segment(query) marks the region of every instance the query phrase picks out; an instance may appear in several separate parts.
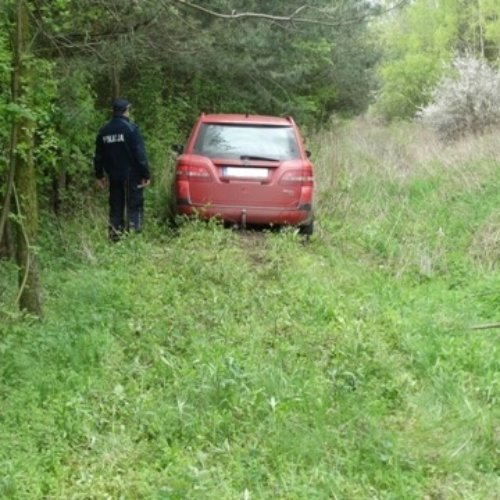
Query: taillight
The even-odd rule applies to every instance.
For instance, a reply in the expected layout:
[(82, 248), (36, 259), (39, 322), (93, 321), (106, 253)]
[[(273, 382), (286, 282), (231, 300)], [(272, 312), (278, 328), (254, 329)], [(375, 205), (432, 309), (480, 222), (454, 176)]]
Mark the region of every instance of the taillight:
[(289, 171), (284, 173), (279, 182), (284, 185), (288, 185), (313, 186), (314, 178), (311, 170), (307, 169), (302, 169), (300, 170), (295, 170)]
[(207, 168), (203, 166), (199, 165), (191, 165), (187, 164), (178, 166), (176, 174), (179, 179), (183, 180), (202, 181), (206, 181), (210, 180), (211, 176)]

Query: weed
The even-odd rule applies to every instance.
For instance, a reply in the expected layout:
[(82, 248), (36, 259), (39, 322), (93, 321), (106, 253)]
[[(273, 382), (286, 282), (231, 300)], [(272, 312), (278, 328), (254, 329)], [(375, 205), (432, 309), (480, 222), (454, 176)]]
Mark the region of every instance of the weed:
[(315, 148), (318, 188), (318, 230), (306, 246), (293, 231), (244, 234), (227, 230), (216, 222), (191, 221), (180, 225), (174, 235), (151, 222), (142, 235), (131, 235), (113, 246), (106, 241), (104, 207), (58, 225), (48, 220), (40, 239), (46, 314), (41, 322), (17, 316), (9, 302), (16, 270), (2, 262), (0, 361), (0, 496), (7, 498), (474, 498), (493, 498), (500, 485), (498, 475), (500, 361), (497, 330), (470, 331), (471, 325), (500, 320), (498, 260), (496, 242), (499, 179), (493, 137), (455, 145), (468, 153), (451, 161), (448, 146), (430, 142), (421, 125), (384, 129), (364, 121), (348, 123), (318, 137)]

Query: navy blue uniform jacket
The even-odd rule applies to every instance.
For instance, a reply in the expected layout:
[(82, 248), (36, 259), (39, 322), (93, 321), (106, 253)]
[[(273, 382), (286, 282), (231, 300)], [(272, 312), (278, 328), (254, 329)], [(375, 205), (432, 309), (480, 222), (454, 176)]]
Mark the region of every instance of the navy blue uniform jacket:
[(131, 177), (137, 181), (150, 178), (149, 166), (145, 150), (144, 143), (137, 126), (129, 121), (127, 117), (121, 115), (115, 116), (102, 128), (97, 135), (94, 161), (95, 175), (99, 179), (103, 177), (105, 171), (111, 181), (124, 181)]

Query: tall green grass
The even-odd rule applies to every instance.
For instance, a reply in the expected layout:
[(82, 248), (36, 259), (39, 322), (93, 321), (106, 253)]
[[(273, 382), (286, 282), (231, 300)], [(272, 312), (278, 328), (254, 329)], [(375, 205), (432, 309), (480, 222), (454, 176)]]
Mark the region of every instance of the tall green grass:
[(214, 223), (186, 222), (175, 234), (151, 221), (146, 233), (110, 246), (105, 239), (103, 215), (81, 211), (80, 220), (45, 226), (39, 249), (45, 289), (45, 319), (20, 318), (12, 309), (14, 268), (1, 263), (0, 390), (0, 498), (498, 498), (500, 433), (498, 330), (470, 330), (473, 325), (500, 321), (500, 299), (498, 194), (500, 181), (494, 135), (444, 147), (417, 126), (382, 127), (360, 121), (336, 125), (313, 141), (318, 183), (318, 230), (308, 244), (292, 231), (236, 234)]

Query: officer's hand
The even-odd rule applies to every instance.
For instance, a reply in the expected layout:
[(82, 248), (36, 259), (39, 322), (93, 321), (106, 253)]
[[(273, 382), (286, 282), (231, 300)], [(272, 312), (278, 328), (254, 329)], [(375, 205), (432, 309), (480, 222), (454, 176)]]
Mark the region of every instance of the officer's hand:
[(141, 182), (138, 187), (140, 188), (144, 188), (149, 186), (150, 184), (150, 179), (141, 179)]
[(98, 189), (103, 189), (105, 188), (107, 184), (107, 181), (106, 177), (101, 178), (96, 180), (96, 185)]

